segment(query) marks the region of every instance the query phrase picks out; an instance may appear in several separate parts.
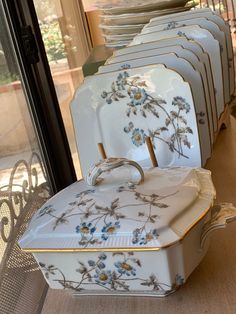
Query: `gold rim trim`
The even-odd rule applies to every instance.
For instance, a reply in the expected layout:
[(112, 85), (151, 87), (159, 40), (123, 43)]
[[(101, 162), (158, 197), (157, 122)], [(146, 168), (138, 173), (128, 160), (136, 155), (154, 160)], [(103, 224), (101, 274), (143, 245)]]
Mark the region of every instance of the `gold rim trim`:
[(55, 253), (62, 252), (66, 253), (79, 252), (136, 252), (153, 251), (157, 251), (168, 248), (182, 241), (195, 226), (206, 216), (209, 211), (209, 210), (213, 204), (211, 204), (211, 206), (206, 209), (200, 216), (197, 221), (192, 224), (187, 230), (183, 236), (178, 240), (170, 243), (169, 244), (162, 247), (145, 247), (141, 248), (135, 247), (134, 248), (130, 247), (107, 248), (41, 248), (43, 249), (37, 248), (20, 249), (25, 252), (36, 253)]

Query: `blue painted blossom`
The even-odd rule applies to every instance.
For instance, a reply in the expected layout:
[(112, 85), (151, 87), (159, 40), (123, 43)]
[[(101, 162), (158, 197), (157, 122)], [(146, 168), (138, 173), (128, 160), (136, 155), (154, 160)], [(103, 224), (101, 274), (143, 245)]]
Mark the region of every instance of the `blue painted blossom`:
[(132, 105), (136, 106), (141, 105), (143, 105), (145, 102), (148, 96), (145, 90), (146, 89), (136, 87), (134, 88), (132, 88), (130, 92), (130, 96)]
[(138, 147), (144, 144), (145, 142), (146, 135), (143, 129), (135, 128), (132, 133), (132, 135), (131, 139), (134, 145)]
[(96, 262), (95, 264), (95, 261), (91, 260), (88, 260), (88, 265), (92, 267), (95, 266)]
[(105, 253), (100, 253), (102, 254), (99, 254), (98, 258), (101, 260), (105, 260), (107, 257)]
[(113, 283), (112, 282), (112, 274), (110, 270), (108, 271), (103, 270), (99, 269), (96, 269), (96, 274), (94, 276), (95, 282), (99, 284), (105, 285)]
[(119, 73), (118, 78), (117, 76), (116, 84), (118, 88), (118, 90), (125, 90), (125, 86), (127, 83), (127, 79), (129, 76), (128, 72), (124, 71), (123, 73)]
[(187, 38), (186, 34), (184, 32), (180, 31), (179, 32), (178, 30), (177, 35), (182, 36)]
[(141, 245), (147, 244), (149, 242), (153, 240), (158, 238), (159, 234), (158, 235), (157, 229), (154, 229), (147, 233), (146, 234), (143, 238), (142, 236), (141, 239), (139, 243)]
[(120, 222), (118, 221), (114, 223), (110, 222), (103, 227), (102, 230), (102, 238), (103, 240), (107, 240), (109, 236), (115, 233), (116, 233), (117, 229), (121, 228), (120, 227)]
[(144, 245), (153, 240), (158, 238), (159, 234), (158, 235), (157, 229), (150, 230), (150, 231), (144, 234), (143, 233), (140, 229), (139, 230), (138, 228), (133, 231), (133, 237), (132, 242), (133, 244), (137, 244)]
[(119, 261), (114, 264), (117, 269), (118, 273), (127, 275), (128, 276), (136, 276), (136, 269), (127, 262), (126, 261), (122, 262)]
[(185, 110), (187, 114), (190, 110), (190, 106), (186, 101), (186, 99), (180, 96), (176, 96), (178, 97), (174, 97), (172, 103), (172, 105), (177, 106), (178, 106), (179, 110)]
[[(121, 64), (121, 69), (127, 69), (131, 68), (130, 64), (123, 64), (122, 66)], [(126, 71), (126, 73), (127, 73), (127, 72)]]
[(55, 211), (55, 210), (52, 205), (48, 205), (46, 206), (41, 209), (40, 210), (38, 214), (39, 217), (41, 217), (45, 215), (46, 214), (50, 214)]
[(93, 234), (95, 232), (96, 228), (91, 225), (93, 224), (84, 222), (80, 224), (81, 225), (76, 226), (76, 231), (77, 233), (81, 233), (82, 235), (86, 235)]

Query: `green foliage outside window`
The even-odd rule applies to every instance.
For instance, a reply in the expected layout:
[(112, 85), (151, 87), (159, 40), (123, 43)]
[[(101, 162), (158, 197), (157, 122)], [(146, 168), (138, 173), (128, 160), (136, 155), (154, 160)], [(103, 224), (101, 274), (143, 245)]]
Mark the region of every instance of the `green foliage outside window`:
[(55, 21), (48, 21), (40, 22), (40, 26), (42, 37), (44, 42), (45, 48), (49, 62), (54, 61), (56, 62), (61, 59), (65, 58), (66, 54), (65, 49), (65, 44), (64, 44), (59, 24), (57, 20), (53, 20)]

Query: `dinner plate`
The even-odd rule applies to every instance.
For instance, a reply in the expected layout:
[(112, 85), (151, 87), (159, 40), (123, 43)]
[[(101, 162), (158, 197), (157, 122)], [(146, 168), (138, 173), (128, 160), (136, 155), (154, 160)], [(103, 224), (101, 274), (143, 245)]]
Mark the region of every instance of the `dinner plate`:
[(225, 22), (223, 18), (215, 13), (214, 11), (202, 9), (195, 9), (197, 10), (193, 10), (186, 12), (178, 13), (164, 16), (156, 18), (154, 18), (147, 24), (146, 24), (144, 28), (152, 27), (163, 23), (167, 21), (179, 21), (184, 19), (191, 18), (204, 17), (204, 18), (217, 24), (221, 31), (225, 32), (226, 39), (227, 51), (229, 64), (230, 86), (230, 91), (231, 97), (234, 93), (235, 88), (234, 69), (234, 61), (232, 41), (231, 35), (230, 28), (229, 24)]
[[(211, 101), (209, 86), (206, 70), (205, 66), (191, 50), (186, 49), (182, 46), (178, 45), (173, 46), (169, 45), (170, 46), (159, 47), (155, 49), (150, 49), (142, 51), (115, 57), (111, 58), (109, 63), (110, 67), (106, 65), (100, 67), (98, 73), (103, 73), (120, 69), (120, 62), (123, 62), (125, 67), (126, 60), (130, 66), (129, 60), (133, 58), (147, 58), (151, 56), (155, 56), (173, 52), (179, 57), (183, 58), (189, 62), (190, 62), (194, 69), (195, 69), (200, 73), (203, 83), (203, 90), (205, 97), (206, 101), (210, 127), (211, 135), (211, 142), (214, 138), (214, 134), (217, 130), (218, 121), (216, 111), (215, 111), (213, 116), (213, 105)], [(194, 89), (197, 86), (193, 86)], [(214, 91), (211, 92), (214, 94)]]
[(112, 35), (114, 34), (110, 35), (102, 34), (102, 35), (105, 39), (107, 42), (116, 40), (114, 41), (130, 40), (130, 41), (138, 34), (136, 33), (131, 33), (129, 34), (120, 34)]
[(118, 14), (134, 12), (135, 13), (141, 12), (158, 10), (162, 9), (180, 7), (184, 7), (185, 5), (189, 0), (169, 0), (153, 1), (149, 1), (137, 0), (130, 3), (129, 1), (128, 5), (126, 0), (120, 1), (119, 2), (116, 0), (115, 3), (109, 1), (109, 3), (105, 2), (106, 3), (99, 2), (101, 3), (97, 2), (97, 4), (98, 8), (107, 14)]
[(142, 30), (141, 34), (152, 32), (160, 31), (177, 28), (185, 26), (198, 25), (202, 28), (208, 30), (213, 35), (215, 39), (219, 41), (220, 47), (221, 59), (223, 74), (223, 84), (225, 99), (225, 104), (230, 102), (230, 82), (228, 62), (228, 58), (226, 42), (226, 37), (224, 33), (220, 29), (217, 24), (204, 18), (193, 18), (179, 21), (174, 21), (168, 22), (151, 27), (146, 28)]
[(189, 5), (191, 6), (172, 8), (166, 9), (147, 12), (135, 13), (120, 14), (114, 15), (100, 15), (100, 18), (101, 24), (117, 25), (138, 24), (147, 23), (151, 20), (150, 19), (154, 17), (172, 13), (175, 12), (179, 12), (186, 11), (195, 6), (193, 5)]
[[(207, 77), (210, 93), (212, 107), (213, 117), (213, 121), (218, 121), (218, 117), (217, 108), (219, 105), (219, 99), (216, 99), (215, 95), (215, 91), (212, 72), (211, 67), (209, 55), (204, 51), (201, 45), (197, 42), (190, 40), (185, 37), (177, 37), (173, 38), (168, 38), (151, 42), (147, 42), (145, 43), (132, 46), (128, 46), (122, 49), (113, 52), (113, 56), (107, 59), (106, 64), (109, 64), (113, 57), (114, 56), (118, 57), (128, 53), (132, 53), (140, 51), (150, 50), (162, 47), (172, 46), (174, 40), (174, 44), (180, 45), (187, 49), (191, 50), (195, 54), (206, 69)], [(218, 124), (217, 126), (216, 124), (214, 130), (217, 131)]]
[(122, 48), (127, 46), (130, 42), (130, 40), (125, 40), (121, 41), (115, 41), (105, 42), (105, 44), (104, 45), (109, 48)]
[(145, 142), (145, 137), (150, 136), (153, 141), (155, 151), (160, 167), (185, 165), (192, 166), (201, 166), (201, 156), (198, 130), (191, 88), (176, 71), (151, 65), (93, 76), (77, 90), (71, 104), (71, 111), (83, 176), (87, 173), (90, 165), (98, 161), (100, 158), (96, 144), (102, 142), (108, 157), (125, 157), (139, 162), (142, 166), (150, 168), (151, 164)]
[(129, 45), (138, 45), (136, 44), (168, 38), (179, 36), (188, 37), (186, 38), (192, 39), (198, 42), (208, 54), (210, 58), (211, 67), (213, 75), (214, 84), (217, 102), (217, 109), (218, 117), (223, 113), (225, 104), (224, 100), (223, 79), (223, 74), (221, 62), (220, 51), (220, 46), (218, 41), (214, 38), (210, 32), (206, 30), (201, 28), (197, 25), (181, 27), (177, 29), (173, 29), (164, 31), (137, 35)]
[(123, 34), (136, 33), (141, 31), (142, 29), (146, 24), (123, 25), (115, 26), (117, 25), (112, 25), (100, 24), (99, 27), (103, 32), (104, 34), (111, 35), (118, 35)]
[[(214, 141), (214, 134), (212, 122), (212, 117), (209, 117), (208, 109), (209, 109), (206, 102), (204, 86), (201, 75), (193, 67), (190, 62), (184, 59), (179, 57), (173, 53), (168, 53), (160, 55), (155, 55), (143, 56), (143, 53), (135, 53), (128, 56), (124, 62), (110, 64), (110, 65), (100, 67), (100, 73), (104, 73), (107, 71), (113, 71), (121, 69), (125, 67), (138, 67), (155, 64), (162, 63), (168, 68), (172, 69), (182, 76), (185, 81), (189, 83), (192, 92), (197, 120), (198, 128), (199, 132), (201, 149), (202, 153), (202, 164), (203, 166), (211, 155), (211, 147)], [(202, 93), (199, 93), (199, 90), (202, 90)]]

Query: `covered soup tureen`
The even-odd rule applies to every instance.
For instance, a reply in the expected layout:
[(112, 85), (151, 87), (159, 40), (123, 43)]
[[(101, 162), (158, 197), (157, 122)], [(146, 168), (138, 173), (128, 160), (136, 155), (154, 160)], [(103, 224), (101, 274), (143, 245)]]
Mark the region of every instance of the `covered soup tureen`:
[(20, 247), (25, 251), (33, 253), (50, 287), (57, 289), (68, 289), (75, 293), (82, 294), (106, 294), (147, 295), (164, 296), (170, 294), (186, 281), (190, 274), (203, 258), (209, 245), (209, 241), (207, 237), (211, 230), (225, 226), (226, 222), (235, 218), (236, 211), (230, 204), (212, 207), (215, 196), (215, 190), (211, 180), (211, 175), (208, 170), (182, 167), (165, 169), (153, 168), (145, 171), (135, 162), (123, 158), (103, 160), (91, 168), (86, 181), (82, 180), (71, 185), (50, 199), (34, 216), (27, 230), (19, 242)]

